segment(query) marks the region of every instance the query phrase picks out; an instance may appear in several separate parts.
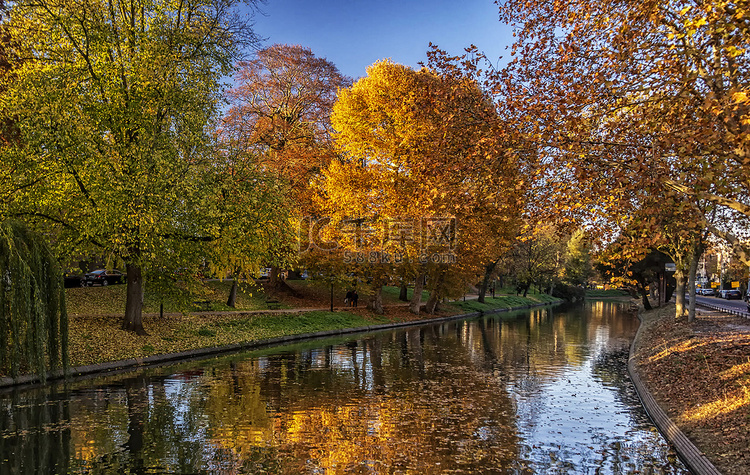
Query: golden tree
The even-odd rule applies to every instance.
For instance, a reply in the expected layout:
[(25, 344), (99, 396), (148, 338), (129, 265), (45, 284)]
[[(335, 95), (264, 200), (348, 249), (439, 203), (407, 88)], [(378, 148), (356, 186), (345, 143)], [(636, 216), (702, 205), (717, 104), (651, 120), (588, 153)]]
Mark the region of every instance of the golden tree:
[[(433, 312), (438, 302), (449, 290), (447, 283), (466, 269), (466, 280), (474, 279), (482, 266), (481, 244), (498, 245), (486, 236), (502, 234), (500, 227), (512, 227), (518, 215), (522, 186), (518, 179), (517, 153), (508, 147), (511, 142), (497, 115), (494, 103), (470, 76), (442, 74), (426, 69), (418, 71), (384, 60), (368, 68), (368, 74), (349, 89), (341, 91), (332, 115), (336, 144), (344, 159), (332, 162), (326, 171), (322, 186), (326, 209), (337, 222), (352, 220), (366, 222), (375, 232), (367, 250), (404, 257), (394, 264), (411, 272), (417, 286), (411, 305), (412, 311), (419, 312), (421, 293), (420, 284), (427, 274), (430, 295), (426, 310)], [(385, 268), (375, 276), (370, 306), (378, 312), (380, 289), (388, 274)], [(344, 244), (355, 249), (362, 240), (350, 240)]]
[[(716, 207), (725, 209), (728, 223), (747, 223), (750, 211), (745, 201), (748, 182), (748, 95), (750, 73), (747, 66), (748, 26), (746, 5), (729, 2), (655, 1), (622, 3), (599, 1), (528, 2), (511, 0), (500, 7), (501, 19), (516, 26), (515, 58), (508, 67), (494, 76), (496, 86), (506, 95), (508, 107), (518, 109), (535, 124), (534, 136), (551, 169), (575, 185), (560, 186), (560, 203), (583, 201), (583, 209), (611, 222), (622, 220), (620, 228), (626, 228), (644, 205), (643, 195), (658, 195), (672, 203), (690, 206), (680, 211), (686, 225), (697, 222), (736, 244), (733, 227), (710, 221)], [(660, 212), (659, 203), (641, 217)], [(679, 246), (685, 251), (698, 248), (697, 243)], [(571, 189), (580, 193), (571, 201)]]

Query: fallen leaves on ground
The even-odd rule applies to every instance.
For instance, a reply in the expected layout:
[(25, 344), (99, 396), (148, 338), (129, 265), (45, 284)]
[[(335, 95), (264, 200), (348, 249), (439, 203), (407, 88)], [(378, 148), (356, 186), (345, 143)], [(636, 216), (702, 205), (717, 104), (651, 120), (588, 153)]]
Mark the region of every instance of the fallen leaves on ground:
[(750, 445), (750, 319), (701, 310), (693, 323), (674, 319), (674, 305), (644, 314), (644, 330), (636, 353), (639, 373), (659, 404), (682, 430), (723, 474), (750, 474), (750, 453), (746, 450)]

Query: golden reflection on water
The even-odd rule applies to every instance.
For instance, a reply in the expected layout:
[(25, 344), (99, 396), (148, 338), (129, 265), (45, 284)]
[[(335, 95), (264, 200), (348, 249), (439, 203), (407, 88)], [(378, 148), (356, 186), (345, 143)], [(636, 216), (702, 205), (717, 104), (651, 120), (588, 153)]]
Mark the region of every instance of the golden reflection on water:
[[(626, 345), (638, 322), (623, 317), (609, 304), (595, 302), (584, 316), (540, 308), (524, 314), (503, 315), (384, 333), (348, 342), (300, 346), (281, 353), (228, 357), (167, 372), (115, 377), (99, 382), (83, 382), (72, 389), (64, 423), (53, 429), (54, 414), (41, 424), (37, 439), (23, 436), (0, 420), (0, 450), (34, 451), (51, 432), (69, 445), (34, 468), (40, 473), (145, 471), (231, 473), (523, 473), (553, 469), (551, 456), (564, 458), (569, 465), (594, 460), (608, 473), (627, 473), (609, 469), (621, 450), (632, 458), (632, 449), (606, 441), (586, 454), (545, 453), (547, 441), (536, 436), (544, 417), (580, 417), (568, 400), (546, 390), (576, 372), (591, 372), (592, 359), (606, 353), (607, 344)], [(14, 422), (28, 416), (44, 401), (10, 409)], [(662, 453), (648, 444), (646, 460)], [(649, 462), (627, 462), (622, 467), (641, 468)], [(566, 401), (557, 408), (547, 407), (549, 399)], [(597, 378), (619, 379), (605, 370)], [(14, 461), (19, 471), (32, 462)], [(589, 450), (573, 444), (572, 450)]]
[[(299, 373), (300, 360), (285, 364), (275, 360), (262, 368), (252, 360), (237, 364), (231, 378), (217, 378), (211, 382), (206, 404), (210, 426), (222, 428), (211, 432), (211, 445), (232, 450), (237, 466), (243, 467), (251, 463), (244, 454), (253, 454), (253, 446), (273, 446), (292, 460), (291, 465), (297, 467), (298, 460), (310, 460), (306, 469), (322, 470), (326, 473), (338, 473), (364, 464), (377, 473), (392, 467), (428, 473), (453, 467), (485, 465), (509, 466), (517, 455), (514, 442), (513, 412), (510, 401), (502, 388), (502, 381), (478, 371), (469, 364), (470, 352), (453, 352), (445, 363), (432, 360), (434, 348), (423, 351), (424, 332), (417, 330), (408, 332), (386, 347), (366, 343), (348, 351), (317, 354), (304, 358), (307, 362), (341, 370), (336, 379), (325, 379), (313, 388), (308, 387), (319, 368), (314, 366), (305, 373)], [(239, 408), (245, 399), (242, 395), (254, 388), (277, 384), (282, 381), (291, 381), (286, 398), (278, 407), (266, 398), (264, 405)], [(449, 370), (457, 359), (464, 363), (459, 374)], [(465, 327), (459, 327), (458, 340), (466, 338)], [(388, 367), (400, 375), (397, 379), (384, 372)], [(411, 359), (417, 368), (409, 366), (405, 359)], [(300, 378), (309, 380), (303, 385), (297, 385)], [(486, 390), (477, 391), (479, 385)]]

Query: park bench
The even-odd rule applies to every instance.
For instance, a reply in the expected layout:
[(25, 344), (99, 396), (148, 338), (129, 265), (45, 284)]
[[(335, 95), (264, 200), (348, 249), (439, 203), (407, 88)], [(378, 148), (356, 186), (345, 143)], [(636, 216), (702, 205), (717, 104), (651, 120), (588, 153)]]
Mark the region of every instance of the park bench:
[(270, 297), (272, 298), (267, 298), (265, 302), (269, 310), (277, 310), (281, 307), (281, 302), (277, 299)]

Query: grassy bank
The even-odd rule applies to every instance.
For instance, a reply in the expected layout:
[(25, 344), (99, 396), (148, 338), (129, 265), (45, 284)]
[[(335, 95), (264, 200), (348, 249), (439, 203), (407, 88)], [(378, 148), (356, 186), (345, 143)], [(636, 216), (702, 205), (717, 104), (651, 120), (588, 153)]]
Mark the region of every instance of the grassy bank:
[(591, 290), (587, 290), (585, 295), (587, 299), (595, 299), (618, 298), (630, 298), (631, 296), (627, 291), (614, 289), (608, 290), (598, 290), (595, 289)]
[(559, 302), (559, 299), (550, 296), (546, 294), (528, 294), (525, 298), (520, 296), (512, 295), (496, 295), (496, 297), (486, 297), (484, 303), (480, 303), (476, 299), (463, 301), (452, 302), (450, 305), (455, 307), (465, 312), (490, 311), (500, 309), (507, 309), (532, 306), (535, 305)]
[(193, 349), (220, 346), (242, 342), (260, 340), (287, 335), (339, 329), (353, 328), (389, 322), (390, 318), (343, 311), (333, 312), (316, 311), (293, 314), (279, 313), (204, 315), (185, 315), (160, 317), (146, 317), (143, 322), (149, 336), (140, 336), (120, 329), (120, 318), (111, 316), (70, 316), (70, 358), (72, 366), (78, 366), (160, 354), (179, 352)]
[[(258, 285), (243, 284), (243, 291), (238, 296), (237, 309), (228, 308), (224, 302), (229, 291), (230, 282), (208, 282), (200, 294), (184, 291), (179, 297), (164, 302), (166, 315), (162, 318), (156, 315), (161, 300), (146, 298), (144, 324), (149, 336), (138, 336), (120, 329), (121, 316), (124, 312), (125, 286), (116, 286), (67, 289), (70, 324), (70, 358), (72, 366), (78, 366), (189, 350), (271, 338), (288, 335), (401, 322), (504, 308), (522, 307), (557, 301), (546, 295), (530, 294), (527, 298), (512, 296), (488, 297), (485, 305), (472, 300), (453, 302), (441, 306), (437, 315), (416, 315), (409, 313), (406, 304), (398, 300), (398, 287), (387, 288), (384, 293), (385, 315), (376, 315), (363, 308), (342, 308), (345, 289), (334, 288), (334, 305), (339, 308), (333, 312), (323, 310), (330, 307), (330, 288), (321, 282), (295, 281), (289, 283), (296, 294), (281, 297), (282, 304), (288, 311), (268, 312), (263, 291)], [(204, 310), (191, 303), (200, 298), (208, 300), (212, 312), (189, 313), (194, 310)], [(300, 308), (318, 308), (322, 310), (302, 312), (295, 311)]]
[[(249, 311), (267, 309), (265, 301), (266, 297), (261, 286), (252, 282), (239, 282), (236, 307), (232, 308), (226, 305), (232, 283), (231, 281), (208, 281), (188, 289), (178, 283), (163, 296), (152, 292), (146, 287), (143, 312), (148, 313), (158, 313), (162, 303), (165, 313), (182, 313), (202, 310), (221, 311), (244, 310)], [(72, 315), (108, 315), (124, 313), (126, 296), (126, 285), (111, 285), (104, 287), (86, 287), (66, 289), (68, 312)]]

